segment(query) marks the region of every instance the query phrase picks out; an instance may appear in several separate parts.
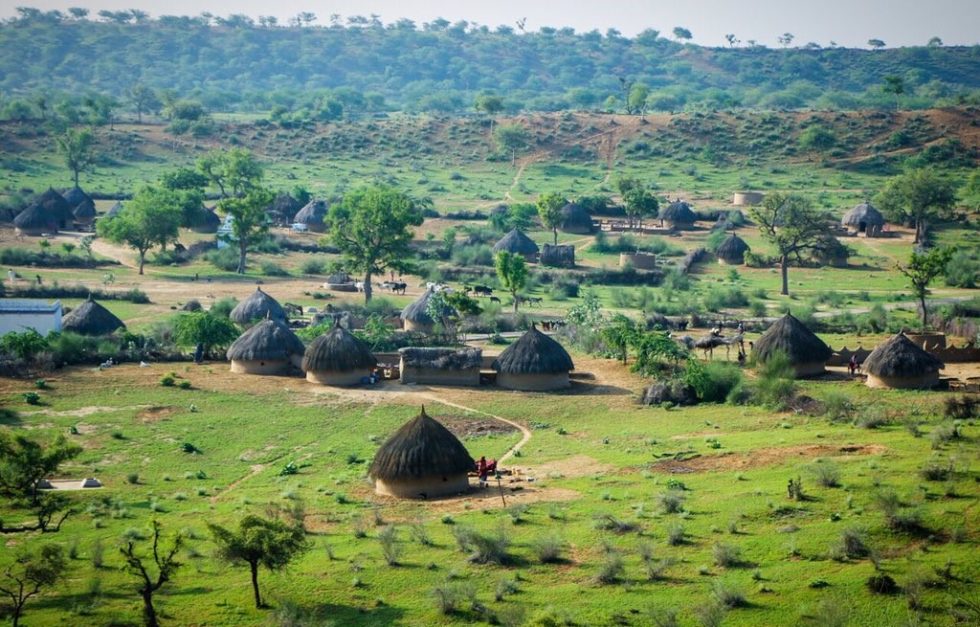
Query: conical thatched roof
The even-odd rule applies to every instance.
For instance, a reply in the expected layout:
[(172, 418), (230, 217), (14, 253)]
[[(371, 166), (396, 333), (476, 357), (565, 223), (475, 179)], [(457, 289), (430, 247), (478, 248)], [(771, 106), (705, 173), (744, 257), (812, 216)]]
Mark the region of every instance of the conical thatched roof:
[(80, 221), (92, 221), (96, 216), (96, 210), (94, 202), (91, 198), (86, 198), (76, 205), (73, 212), (74, 218)]
[(329, 207), (325, 201), (321, 200), (312, 200), (297, 212), (293, 219), (293, 223), (300, 223), (308, 225), (322, 226)]
[(67, 314), (62, 317), (62, 330), (87, 335), (107, 335), (125, 326), (121, 320), (100, 304), (95, 302), (90, 295), (87, 300)]
[(419, 415), (402, 426), (379, 448), (369, 469), (369, 477), (386, 481), (427, 477), (456, 475), (469, 472), (475, 468), (475, 462), (461, 442), (444, 426), (426, 414), (423, 406)]
[(516, 341), (505, 349), (492, 364), (493, 369), (506, 374), (554, 374), (572, 371), (574, 367), (573, 361), (567, 351), (556, 341), (533, 327), (526, 332)]
[(736, 234), (732, 233), (719, 244), (715, 251), (716, 255), (723, 260), (736, 260), (740, 263), (744, 258), (744, 254), (750, 250), (749, 245)]
[(191, 228), (194, 232), (207, 233), (215, 233), (221, 225), (222, 220), (215, 211), (203, 206), (196, 216)]
[(675, 201), (661, 210), (659, 218), (668, 222), (684, 224), (692, 224), (698, 219), (688, 203), (683, 201)]
[(937, 372), (945, 367), (943, 362), (914, 343), (900, 332), (876, 347), (868, 356), (863, 363), (864, 370), (873, 375), (880, 377), (914, 377)]
[(35, 200), (35, 203), (41, 207), (49, 215), (55, 217), (59, 222), (59, 224), (66, 224), (73, 219), (72, 211), (73, 207), (66, 201), (64, 197), (51, 187)]
[(588, 211), (582, 206), (576, 203), (568, 203), (561, 209), (560, 228), (563, 230), (587, 230), (591, 232), (593, 228), (592, 218)]
[(266, 319), (252, 327), (240, 336), (227, 350), (227, 359), (232, 360), (250, 361), (267, 360), (289, 360), (294, 355), (302, 355), (305, 351), (305, 347), (299, 339), (282, 321)]
[(878, 210), (869, 203), (861, 203), (845, 213), (841, 221), (841, 225), (848, 226), (859, 227), (862, 223), (873, 226), (876, 225), (880, 226), (885, 224), (885, 218)]
[(335, 325), (330, 331), (314, 339), (306, 349), (303, 357), (302, 368), (305, 372), (347, 372), (360, 369), (372, 368), (377, 365), (377, 360), (364, 342), (357, 338), (339, 324)]
[(779, 352), (785, 353), (793, 365), (820, 362), (824, 362), (831, 357), (832, 351), (822, 340), (791, 314), (788, 313), (770, 326), (760, 338), (754, 343), (753, 356), (762, 361), (766, 361)]
[(18, 214), (13, 221), (14, 226), (23, 230), (45, 230), (51, 232), (57, 232), (60, 220), (55, 216), (44, 210), (42, 206), (36, 203), (33, 203)]
[(230, 319), (236, 323), (245, 325), (257, 320), (268, 318), (285, 322), (287, 321), (286, 313), (278, 302), (259, 288), (233, 308), (229, 315)]
[(405, 307), (400, 315), (401, 320), (409, 321), (418, 324), (433, 324), (436, 322), (428, 312), (429, 303), (434, 293), (433, 289), (429, 288), (416, 300)]
[(69, 206), (73, 209), (77, 208), (81, 203), (87, 200), (92, 200), (90, 196), (83, 191), (80, 187), (74, 187), (62, 193), (62, 196)]
[(267, 214), (275, 221), (280, 223), (286, 222), (299, 211), (302, 207), (299, 202), (287, 193), (280, 193), (266, 209)]
[(106, 212), (105, 217), (107, 218), (111, 218), (116, 216), (122, 211), (123, 207), (122, 202), (118, 201)]
[(540, 251), (538, 245), (519, 229), (514, 228), (496, 243), (492, 249), (495, 254), (502, 251), (514, 254), (529, 255), (537, 254)]

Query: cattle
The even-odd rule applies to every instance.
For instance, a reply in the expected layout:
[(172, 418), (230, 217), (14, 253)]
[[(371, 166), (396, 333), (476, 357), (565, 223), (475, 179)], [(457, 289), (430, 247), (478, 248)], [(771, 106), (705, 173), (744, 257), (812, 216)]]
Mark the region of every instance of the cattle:
[(501, 301), (499, 297), (494, 296), (490, 296), (489, 298), (490, 302), (495, 303), (500, 303)]
[(381, 288), (391, 291), (392, 293), (396, 293), (404, 295), (407, 288), (407, 283), (403, 282), (385, 281), (380, 284)]
[(493, 289), (487, 286), (481, 285), (475, 285), (472, 289), (476, 296), (484, 296), (489, 297), (493, 296)]

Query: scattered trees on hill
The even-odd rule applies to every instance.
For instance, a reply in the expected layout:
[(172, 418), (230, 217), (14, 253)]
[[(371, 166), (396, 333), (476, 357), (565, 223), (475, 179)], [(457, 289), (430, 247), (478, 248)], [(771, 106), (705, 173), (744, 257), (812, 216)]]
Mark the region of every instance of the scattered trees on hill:
[(497, 127), (495, 134), (495, 138), (499, 146), (504, 150), (511, 153), (512, 159), (512, 166), (516, 168), (516, 156), (519, 151), (527, 147), (530, 137), (528, 130), (522, 124), (502, 124)]
[(180, 199), (173, 191), (151, 186), (146, 186), (138, 191), (131, 201), (126, 204), (119, 214), (109, 219), (104, 219), (97, 222), (97, 234), (112, 242), (125, 245), (135, 250), (138, 254), (139, 274), (144, 275), (145, 256), (147, 252), (156, 245), (165, 247), (167, 243), (176, 240), (181, 219)]
[(26, 602), (44, 589), (52, 586), (65, 576), (68, 564), (61, 546), (54, 544), (45, 544), (32, 551), (29, 547), (22, 547), (18, 552), (13, 562), (6, 567), (0, 580), (0, 593), (9, 600), (8, 605), (13, 627), (18, 627)]
[(208, 524), (218, 548), (218, 553), (221, 558), (232, 564), (244, 563), (249, 566), (256, 609), (265, 607), (260, 594), (258, 579), (259, 566), (264, 566), (270, 570), (280, 570), (309, 548), (301, 523), (291, 524), (278, 519), (267, 519), (254, 515), (247, 515), (239, 521), (238, 530), (230, 530), (212, 523)]
[(908, 278), (915, 296), (919, 300), (922, 330), (926, 330), (927, 322), (927, 312), (926, 297), (929, 293), (928, 286), (935, 278), (945, 273), (946, 267), (953, 255), (953, 249), (944, 247), (932, 249), (924, 253), (913, 252), (907, 265), (898, 264), (897, 269)]
[(557, 245), (558, 236), (557, 233), (558, 227), (561, 221), (561, 210), (568, 202), (564, 196), (557, 192), (550, 192), (539, 196), (536, 204), (539, 216), (543, 225), (553, 231), (554, 240), (554, 244)]
[(503, 98), (491, 93), (485, 93), (477, 96), (474, 107), (477, 111), (485, 113), (489, 118), (490, 122), (490, 136), (494, 137), (494, 116), (503, 111), (504, 107), (504, 103)]
[(25, 524), (9, 527), (0, 519), (0, 533), (16, 533), (37, 531), (46, 532), (57, 532), (63, 522), (71, 513), (67, 501), (63, 496), (41, 491), (38, 487), (40, 481), (54, 474), (61, 464), (78, 456), (82, 451), (81, 447), (69, 444), (62, 435), (48, 446), (23, 435), (14, 435), (8, 432), (0, 432), (0, 494), (6, 498), (14, 508), (28, 510), (36, 519), (35, 524)]
[(414, 235), (410, 227), (422, 225), (424, 218), (421, 210), (432, 203), (428, 199), (418, 200), (394, 188), (382, 184), (354, 190), (346, 193), (341, 203), (332, 205), (326, 219), (331, 240), (340, 249), (349, 270), (363, 273), (365, 303), (372, 299), (372, 279), (374, 275), (388, 270), (400, 272), (408, 271), (411, 266), (411, 255), (410, 244)]
[[(137, 578), (139, 585), (137, 589), (143, 601), (143, 621), (145, 627), (158, 627), (159, 621), (153, 603), (153, 594), (170, 581), (181, 565), (176, 558), (183, 543), (183, 535), (179, 532), (175, 534), (169, 551), (160, 546), (162, 527), (156, 519), (152, 523), (152, 550), (150, 555), (144, 556), (139, 555), (133, 540), (129, 540), (120, 550), (126, 562), (126, 570)], [(152, 569), (157, 571), (152, 575)]]
[(915, 228), (915, 243), (923, 243), (928, 222), (948, 217), (956, 201), (956, 186), (939, 176), (937, 172), (930, 168), (921, 168), (908, 171), (889, 180), (876, 199), (876, 203), (887, 216), (893, 221), (913, 224)]
[(495, 260), (495, 267), (498, 277), (505, 288), (511, 294), (513, 301), (514, 311), (516, 315), (519, 305), (518, 292), (524, 288), (527, 282), (528, 271), (524, 257), (518, 254), (513, 254), (506, 251), (497, 252)]
[(675, 38), (675, 39), (688, 41), (692, 39), (692, 34), (690, 30), (684, 27), (678, 26), (673, 28), (672, 32)]
[(95, 140), (93, 133), (88, 129), (77, 129), (69, 128), (61, 135), (56, 138), (56, 143), (59, 151), (63, 156), (65, 164), (71, 172), (74, 185), (78, 188), (80, 172), (89, 170), (94, 164), (96, 155), (93, 144)]
[(750, 215), (759, 228), (762, 235), (777, 251), (782, 279), (781, 294), (788, 295), (788, 267), (791, 260), (800, 261), (804, 252), (818, 252), (823, 248), (836, 243), (836, 239), (827, 237), (828, 217), (822, 212), (814, 208), (809, 200), (800, 196), (775, 193), (766, 196), (762, 205), (749, 209)]

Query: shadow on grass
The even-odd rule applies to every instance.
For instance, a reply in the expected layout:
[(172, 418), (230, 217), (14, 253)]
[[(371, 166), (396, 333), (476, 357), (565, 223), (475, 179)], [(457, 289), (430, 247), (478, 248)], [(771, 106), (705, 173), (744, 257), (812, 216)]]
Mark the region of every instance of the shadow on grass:
[(18, 413), (12, 409), (0, 407), (0, 425), (11, 426), (21, 426), (22, 421)]

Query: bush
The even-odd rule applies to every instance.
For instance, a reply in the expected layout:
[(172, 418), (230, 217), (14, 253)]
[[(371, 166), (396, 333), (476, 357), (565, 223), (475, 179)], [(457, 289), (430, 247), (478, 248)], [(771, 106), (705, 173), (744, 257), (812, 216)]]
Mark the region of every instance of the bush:
[(24, 401), (29, 405), (39, 405), (41, 401), (41, 398), (39, 394), (35, 392), (28, 392), (22, 394)]
[(714, 586), (713, 591), (714, 598), (723, 606), (730, 609), (733, 608), (744, 607), (748, 604), (744, 592), (738, 588), (718, 581)]
[(817, 483), (825, 487), (838, 487), (840, 484), (840, 471), (837, 465), (832, 462), (820, 461), (810, 466), (811, 473), (815, 476)]
[(261, 273), (266, 276), (275, 277), (282, 277), (289, 276), (289, 272), (275, 263), (270, 261), (264, 261), (260, 265)]
[(753, 399), (761, 404), (779, 409), (785, 408), (795, 395), (796, 391), (795, 373), (787, 355), (777, 354), (756, 368), (757, 377), (753, 391)]
[(970, 419), (980, 415), (980, 396), (964, 394), (958, 397), (954, 396), (949, 396), (944, 399), (943, 410), (943, 414), (946, 418), (955, 419)]
[[(218, 300), (213, 304), (209, 311), (213, 315), (225, 317), (229, 317), (231, 311), (237, 306), (238, 302), (236, 298), (232, 297), (226, 297)], [(237, 267), (237, 261), (236, 263), (236, 269)]]
[(661, 493), (658, 497), (658, 503), (662, 512), (667, 513), (678, 513), (683, 511), (683, 507), (685, 496), (682, 492), (675, 490), (671, 490)]
[(865, 533), (857, 528), (849, 528), (841, 532), (838, 542), (831, 547), (831, 557), (835, 559), (855, 559), (868, 556), (871, 552), (867, 545)]
[(824, 394), (821, 399), (823, 403), (824, 415), (834, 422), (847, 421), (851, 420), (856, 409), (854, 403), (848, 395), (842, 392), (834, 390), (830, 390)]
[(596, 582), (604, 585), (616, 583), (625, 573), (625, 566), (622, 556), (616, 552), (610, 552), (605, 557), (595, 578)]
[(866, 582), (866, 586), (872, 593), (881, 594), (895, 594), (898, 590), (898, 585), (892, 577), (884, 573), (878, 572), (869, 577)]
[(467, 603), (471, 604), (475, 603), (476, 598), (475, 591), (471, 585), (467, 584), (447, 584), (433, 588), (433, 596), (436, 602), (436, 606), (440, 613), (447, 616), (454, 614), (462, 609)]
[(495, 534), (484, 534), (467, 527), (454, 527), (453, 534), (461, 551), (469, 553), (471, 562), (482, 564), (492, 563), (500, 565), (508, 563), (511, 558), (507, 551), (511, 541), (502, 527)]
[(738, 566), (741, 562), (741, 551), (737, 546), (720, 543), (714, 543), (712, 550), (712, 554), (715, 565), (728, 568)]
[(738, 365), (711, 361), (703, 364), (695, 360), (690, 360), (685, 371), (684, 381), (694, 389), (699, 400), (703, 402), (725, 402), (731, 392), (742, 384), (744, 378)]
[(210, 251), (203, 258), (218, 269), (227, 272), (233, 272), (237, 271), (239, 262), (239, 253), (233, 247), (230, 246)]
[(947, 481), (953, 474), (953, 463), (949, 459), (946, 464), (941, 464), (939, 460), (933, 459), (928, 462), (920, 471), (920, 476), (927, 481)]
[(561, 555), (563, 544), (562, 540), (556, 536), (550, 535), (538, 538), (531, 543), (531, 549), (535, 556), (542, 564), (557, 563), (562, 561)]
[(307, 259), (301, 264), (300, 269), (303, 274), (312, 275), (322, 274), (324, 270), (324, 266), (323, 262), (317, 259)]
[(397, 530), (393, 525), (387, 525), (378, 533), (378, 540), (381, 546), (382, 554), (386, 562), (390, 566), (396, 566), (402, 553), (402, 546), (398, 543)]
[(980, 262), (971, 253), (966, 250), (957, 250), (950, 259), (945, 268), (945, 284), (952, 287), (971, 288), (976, 288), (980, 280)]
[(930, 435), (931, 444), (933, 449), (938, 449), (952, 441), (961, 437), (959, 426), (956, 422), (951, 422), (938, 425), (934, 428)]
[(176, 384), (176, 380), (174, 376), (170, 374), (165, 374), (167, 375), (162, 376), (160, 380), (160, 385), (164, 387), (172, 387)]
[(667, 527), (666, 534), (666, 541), (669, 546), (678, 546), (684, 544), (685, 540), (685, 531), (683, 526), (679, 524), (672, 524)]

